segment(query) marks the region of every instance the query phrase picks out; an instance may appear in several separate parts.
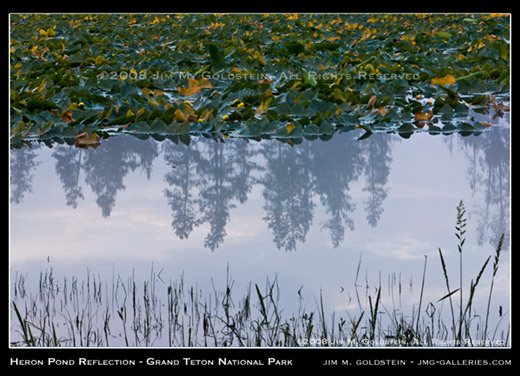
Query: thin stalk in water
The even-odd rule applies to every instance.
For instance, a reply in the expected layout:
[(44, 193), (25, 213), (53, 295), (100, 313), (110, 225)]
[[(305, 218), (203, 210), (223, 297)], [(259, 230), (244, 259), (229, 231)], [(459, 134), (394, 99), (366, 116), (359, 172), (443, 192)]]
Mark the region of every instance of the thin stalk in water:
[(503, 233), (500, 238), (499, 241), (496, 251), (494, 264), (493, 267), (493, 271), (490, 289), (488, 299), (486, 317), (483, 335), (483, 339), (485, 339), (487, 335), (488, 326), (488, 322), (490, 309), (491, 298), (494, 285), (494, 279), (497, 273), (498, 269), (498, 265), (501, 251), (503, 244), (504, 236), (505, 234)]

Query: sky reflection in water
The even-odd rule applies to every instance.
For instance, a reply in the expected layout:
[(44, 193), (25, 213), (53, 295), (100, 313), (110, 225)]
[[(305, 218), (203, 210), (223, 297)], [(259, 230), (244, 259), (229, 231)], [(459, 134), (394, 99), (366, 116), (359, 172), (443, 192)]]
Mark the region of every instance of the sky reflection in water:
[(301, 290), (312, 301), (322, 291), (331, 309), (357, 309), (352, 288), (355, 282), (373, 288), (383, 284), (388, 296), (397, 281), (413, 304), (418, 299), (425, 254), (428, 259), (425, 299), (436, 301), (446, 294), (438, 253), (439, 246), (444, 251), (448, 265), (455, 273), (458, 263), (457, 240), (455, 236), (456, 206), (463, 199), (469, 214), (467, 240), (464, 248), (466, 281), (473, 279), (488, 256), (493, 255), (500, 235), (506, 232), (506, 241), (494, 295), (497, 303), (509, 308), (510, 129), (501, 126), (477, 136), (414, 134), (409, 141), (394, 135), (376, 134), (359, 142), (357, 133), (338, 134), (328, 141), (305, 141), (292, 147), (275, 140), (251, 141), (229, 139), (222, 143), (200, 137), (191, 139), (190, 145), (124, 136), (112, 137), (103, 141), (99, 148), (83, 150), (70, 145), (55, 145), (52, 149), (39, 145), (11, 150), (10, 262), (12, 271), (38, 275), (41, 269), (53, 267), (57, 275), (84, 275), (87, 268), (110, 279), (113, 273), (148, 275), (152, 265), (166, 281), (184, 275), (188, 282), (211, 289), (212, 283), (225, 283), (227, 266), (240, 288), (276, 277), (284, 290), (282, 296), (290, 307), (295, 307)]

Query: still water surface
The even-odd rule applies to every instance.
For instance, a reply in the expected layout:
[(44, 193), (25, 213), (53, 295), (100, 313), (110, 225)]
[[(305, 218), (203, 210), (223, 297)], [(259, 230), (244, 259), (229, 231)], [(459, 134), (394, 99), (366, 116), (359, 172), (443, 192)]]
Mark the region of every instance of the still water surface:
[[(278, 280), (283, 308), (288, 313), (296, 312), (302, 296), (312, 310), (321, 293), (328, 312), (359, 314), (362, 308), (354, 286), (363, 286), (371, 295), (379, 285), (387, 308), (411, 312), (418, 302), (426, 259), (424, 303), (436, 303), (447, 292), (437, 249), (442, 248), (454, 285), (458, 279), (459, 256), (455, 234), (456, 207), (463, 199), (468, 217), (463, 269), (466, 292), (488, 256), (493, 256), (501, 233), (506, 234), (499, 272), (495, 280), (491, 314), (496, 323), (510, 307), (509, 223), (510, 209), (510, 128), (498, 125), (477, 136), (415, 134), (408, 140), (392, 134), (374, 134), (361, 142), (356, 132), (335, 135), (332, 139), (308, 141), (292, 146), (275, 140), (249, 141), (229, 138), (223, 143), (201, 137), (191, 139), (190, 145), (122, 135), (105, 139), (97, 149), (80, 149), (68, 144), (38, 145), (11, 150), (10, 173), (10, 265), (12, 282), (16, 275), (26, 275), (36, 285), (41, 271), (51, 267), (56, 278), (85, 277), (91, 273), (108, 282), (116, 275), (147, 279), (152, 269), (159, 274), (158, 284), (183, 277), (186, 283), (207, 291), (226, 284), (228, 270), (239, 296), (250, 282), (261, 284), (268, 278)], [(484, 315), (491, 275), (491, 263), (480, 283), (484, 287), (473, 309)]]

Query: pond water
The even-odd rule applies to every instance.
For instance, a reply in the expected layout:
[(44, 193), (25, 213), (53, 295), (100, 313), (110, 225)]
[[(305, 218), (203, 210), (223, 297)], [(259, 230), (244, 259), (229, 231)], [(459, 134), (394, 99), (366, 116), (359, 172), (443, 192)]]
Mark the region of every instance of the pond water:
[[(64, 143), (49, 147), (37, 143), (10, 151), (10, 260), (11, 298), (20, 310), (30, 311), (30, 299), (35, 300), (43, 278), (51, 273), (56, 285), (90, 280), (102, 285), (103, 300), (114, 294), (114, 287), (131, 277), (143, 294), (143, 281), (152, 281), (165, 308), (167, 287), (174, 280), (197, 288), (201, 295), (233, 285), (234, 307), (248, 290), (276, 280), (278, 305), (289, 318), (304, 308), (309, 311), (322, 306), (328, 320), (334, 312), (336, 322), (368, 313), (380, 286), (380, 313), (399, 313), (413, 322), (418, 312), (427, 320), (434, 310), (443, 315), (447, 328), (452, 321), (448, 299), (438, 301), (448, 293), (438, 250), (442, 248), (452, 291), (459, 287), (460, 256), (456, 234), (457, 207), (463, 199), (467, 224), (462, 255), (464, 303), (487, 257), (492, 256), (478, 283), (471, 311), (474, 329), (481, 332), (487, 310), (495, 252), (500, 236), (505, 233), (489, 311), (489, 338), (502, 338), (508, 335), (510, 303), (510, 127), (505, 123), (476, 136), (416, 134), (406, 140), (394, 134), (374, 134), (363, 140), (357, 140), (362, 133), (352, 132), (334, 135), (330, 140), (305, 140), (293, 146), (277, 140), (249, 141), (229, 138), (222, 142), (193, 136), (189, 145), (169, 140), (140, 139), (129, 135), (114, 136), (102, 141), (98, 148), (81, 149)], [(11, 311), (11, 343), (21, 342), (21, 330), (15, 316)], [(168, 336), (164, 333), (151, 343), (134, 345), (168, 346)], [(122, 330), (113, 330), (111, 344), (124, 345)], [(53, 306), (67, 326), (62, 297)], [(121, 301), (111, 306), (112, 320), (117, 322)], [(458, 313), (458, 293), (453, 294), (454, 309)]]

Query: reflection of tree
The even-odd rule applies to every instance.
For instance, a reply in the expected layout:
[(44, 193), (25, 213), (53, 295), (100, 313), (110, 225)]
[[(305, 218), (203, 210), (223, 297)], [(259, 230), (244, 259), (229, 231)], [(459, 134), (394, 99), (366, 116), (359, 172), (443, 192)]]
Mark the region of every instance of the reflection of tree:
[(11, 193), (10, 202), (17, 204), (22, 202), (26, 193), (32, 192), (32, 184), (33, 176), (31, 170), (35, 169), (41, 162), (36, 161), (37, 154), (34, 149), (40, 148), (38, 144), (31, 147), (25, 147), (18, 149), (12, 149), (10, 153), (10, 177)]
[(488, 133), (479, 137), (460, 137), (466, 149), (466, 154), (470, 163), (468, 171), (471, 188), (475, 194), (480, 191), (484, 196), (484, 205), (475, 209), (475, 213), (478, 217), (478, 242), (481, 246), (487, 238), (490, 244), (496, 245), (502, 233), (508, 235), (510, 208), (510, 128), (499, 127), (492, 127)]
[(235, 173), (233, 176), (233, 181), (232, 183), (235, 188), (235, 196), (241, 204), (245, 203), (255, 181), (255, 180), (251, 178), (252, 171), (258, 171), (262, 169), (256, 162), (252, 161), (252, 159), (257, 153), (254, 148), (247, 142), (243, 140), (236, 140), (233, 142), (234, 166)]
[(363, 191), (369, 192), (369, 198), (364, 202), (367, 213), (367, 221), (373, 227), (375, 227), (383, 211), (382, 204), (387, 195), (388, 190), (386, 186), (390, 170), (390, 166), (392, 161), (391, 150), (391, 142), (394, 139), (383, 134), (375, 134), (363, 142), (363, 150), (365, 157), (364, 166), (364, 170), (366, 185)]
[(109, 216), (115, 204), (115, 198), (118, 191), (126, 189), (122, 180), (129, 172), (135, 170), (138, 166), (145, 172), (148, 178), (150, 177), (153, 161), (158, 154), (156, 143), (150, 140), (146, 141), (142, 141), (132, 137), (113, 137), (104, 141), (102, 146), (96, 149), (88, 149), (85, 160), (84, 167), (86, 174), (85, 180), (97, 197), (96, 203), (101, 207), (103, 217)]
[[(344, 240), (345, 227), (354, 230), (354, 223), (351, 214), (355, 210), (355, 205), (349, 193), (351, 182), (356, 181), (364, 171), (367, 175), (367, 186), (364, 190), (370, 193), (367, 208), (369, 222), (375, 226), (382, 211), (381, 207), (386, 194), (385, 186), (391, 161), (389, 140), (385, 137), (374, 137), (374, 140), (358, 142), (355, 134), (341, 134), (329, 141), (306, 142), (294, 147), (275, 141), (264, 140), (258, 148), (241, 139), (220, 143), (206, 139), (197, 139), (189, 145), (167, 143), (163, 148), (166, 164), (171, 167), (164, 180), (170, 185), (164, 192), (172, 211), (172, 227), (179, 238), (186, 239), (194, 228), (206, 222), (211, 226), (203, 244), (212, 250), (218, 248), (226, 236), (226, 226), (236, 202), (245, 203), (254, 183), (258, 182), (263, 185), (264, 208), (266, 213), (264, 219), (273, 233), (275, 245), (280, 249), (295, 250), (298, 242), (304, 242), (313, 220), (313, 193), (318, 194), (329, 218), (321, 226), (329, 231), (335, 248)], [(256, 181), (251, 172), (263, 170), (255, 161), (256, 149), (265, 159), (265, 173)]]
[(338, 246), (344, 240), (345, 225), (352, 231), (354, 228), (354, 223), (350, 215), (355, 210), (355, 205), (349, 193), (351, 182), (357, 180), (363, 168), (363, 161), (361, 157), (361, 152), (365, 142), (357, 142), (353, 134), (341, 134), (327, 142), (315, 141), (311, 143), (310, 148), (312, 152), (312, 162), (313, 186), (329, 216), (328, 220), (321, 227), (329, 230), (334, 247)]
[(177, 236), (182, 239), (187, 238), (193, 229), (200, 224), (195, 207), (196, 201), (193, 196), (192, 189), (197, 187), (199, 177), (195, 170), (200, 160), (200, 153), (195, 146), (187, 146), (183, 144), (176, 145), (170, 142), (165, 142), (163, 147), (165, 163), (172, 169), (165, 176), (165, 180), (171, 188), (163, 190), (165, 195), (171, 208), (173, 220), (171, 224)]
[(79, 183), (79, 178), (82, 165), (82, 159), (83, 149), (73, 148), (74, 147), (60, 145), (56, 147), (52, 155), (56, 159), (55, 170), (60, 179), (66, 196), (66, 204), (76, 208), (78, 203), (78, 199), (83, 199), (82, 188)]
[(357, 135), (350, 133), (337, 135), (327, 142), (317, 141), (303, 143), (292, 148), (282, 144), (264, 142), (262, 152), (266, 160), (266, 174), (261, 180), (264, 187), (265, 209), (267, 214), (264, 218), (274, 233), (274, 241), (278, 248), (295, 250), (297, 241), (303, 242), (313, 219), (314, 203), (311, 198), (314, 193), (318, 195), (328, 217), (321, 227), (329, 231), (334, 248), (338, 246), (344, 241), (345, 227), (354, 231), (354, 222), (351, 216), (356, 207), (349, 193), (351, 184), (365, 172), (367, 185), (364, 191), (368, 191), (370, 195), (366, 203), (367, 219), (371, 225), (375, 226), (382, 212), (382, 203), (387, 193), (386, 185), (391, 163), (390, 147), (391, 139), (383, 136), (357, 142)]
[(79, 179), (81, 168), (85, 173), (85, 180), (97, 197), (96, 203), (101, 207), (103, 217), (108, 217), (114, 207), (117, 191), (124, 189), (123, 179), (128, 173), (140, 166), (149, 179), (151, 173), (153, 160), (157, 155), (157, 145), (151, 141), (141, 141), (132, 137), (122, 136), (106, 139), (99, 148), (83, 150), (70, 146), (58, 146), (52, 154), (56, 161), (56, 171), (62, 183), (66, 195), (67, 205), (77, 208), (78, 198), (83, 198), (82, 189), (79, 183)]
[[(164, 179), (171, 186), (164, 191), (173, 214), (172, 228), (181, 239), (187, 238), (193, 229), (203, 223), (207, 223), (211, 226), (204, 242), (205, 246), (214, 251), (222, 243), (226, 234), (226, 226), (230, 217), (230, 209), (234, 208), (233, 200), (237, 200), (241, 203), (246, 202), (253, 183), (251, 176), (252, 171), (259, 168), (251, 159), (255, 152), (244, 140), (231, 140), (224, 144), (202, 138), (193, 142), (190, 146), (169, 144), (164, 149), (166, 162), (171, 168)], [(199, 192), (195, 198), (195, 190)], [(198, 205), (198, 212), (195, 206)]]
[(247, 194), (251, 188), (250, 173), (255, 168), (255, 164), (249, 161), (251, 151), (243, 140), (235, 140), (225, 144), (207, 140), (203, 145), (204, 150), (201, 154), (201, 160), (198, 166), (200, 177), (199, 197), (198, 201), (201, 214), (200, 221), (210, 223), (210, 231), (205, 240), (205, 246), (214, 251), (222, 243), (226, 233), (225, 227), (229, 219), (229, 210), (235, 207), (231, 200), (237, 199), (241, 202), (247, 201)]
[(265, 199), (264, 208), (267, 214), (263, 219), (268, 222), (268, 227), (272, 229), (276, 246), (287, 250), (295, 250), (297, 241), (304, 242), (307, 233), (312, 222), (314, 205), (312, 198), (311, 158), (308, 143), (292, 148), (285, 144), (269, 142), (264, 144), (262, 152), (267, 162), (266, 173), (261, 180), (264, 187), (263, 195)]
[[(251, 144), (241, 139), (230, 139), (225, 143), (203, 138), (194, 139), (190, 146), (166, 141), (161, 145), (168, 171), (165, 175), (167, 186), (163, 191), (172, 212), (172, 228), (179, 238), (186, 239), (197, 226), (207, 224), (209, 229), (203, 244), (213, 251), (224, 242), (231, 211), (237, 203), (245, 203), (255, 183), (262, 184), (265, 215), (263, 219), (273, 234), (273, 241), (279, 249), (296, 250), (298, 242), (304, 242), (313, 220), (315, 204), (314, 193), (319, 198), (327, 217), (320, 227), (329, 231), (334, 248), (344, 241), (346, 229), (354, 230), (353, 212), (356, 206), (350, 192), (352, 183), (365, 176), (365, 186), (363, 190), (370, 195), (365, 202), (368, 222), (375, 227), (382, 212), (382, 204), (387, 194), (386, 184), (391, 162), (391, 139), (382, 135), (373, 135), (368, 139), (357, 142), (355, 133), (336, 134), (330, 141), (304, 142), (293, 147), (275, 140), (265, 140), (259, 144)], [(56, 173), (61, 181), (68, 205), (76, 208), (84, 193), (80, 176), (90, 186), (104, 217), (108, 217), (115, 206), (117, 192), (125, 189), (124, 178), (131, 171), (141, 168), (149, 179), (153, 161), (158, 154), (158, 144), (151, 139), (145, 141), (129, 136), (118, 136), (104, 140), (99, 148), (86, 150), (64, 145), (56, 146), (53, 152)], [(30, 188), (31, 175), (27, 173), (37, 165), (34, 161), (36, 154), (28, 148), (13, 151), (11, 166), (12, 202), (19, 202)], [(255, 177), (255, 171), (262, 171), (262, 176)], [(260, 163), (258, 156), (264, 157)]]

